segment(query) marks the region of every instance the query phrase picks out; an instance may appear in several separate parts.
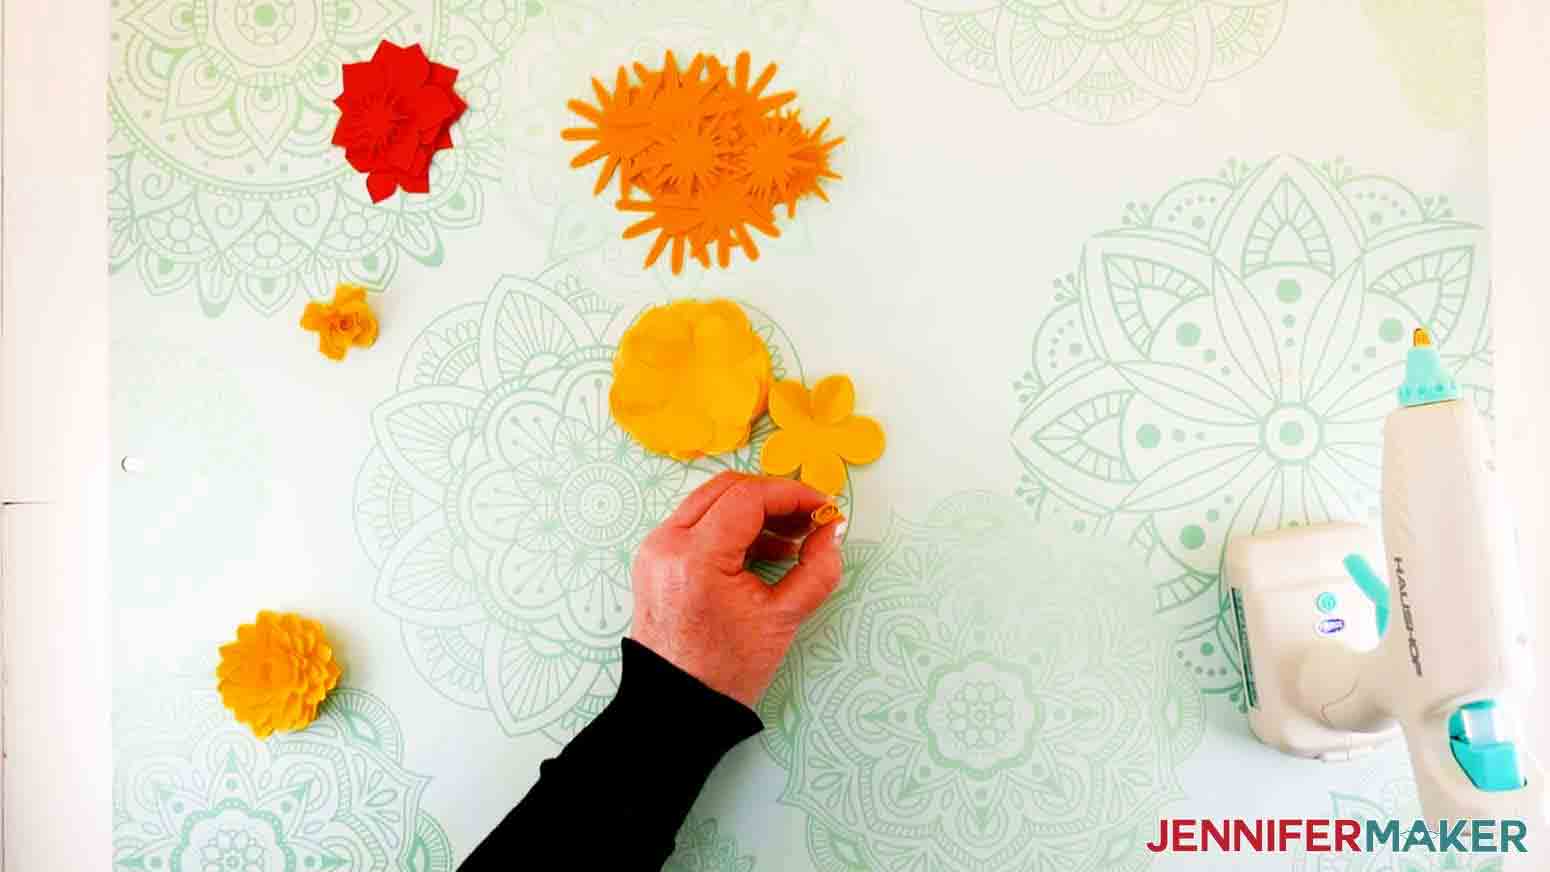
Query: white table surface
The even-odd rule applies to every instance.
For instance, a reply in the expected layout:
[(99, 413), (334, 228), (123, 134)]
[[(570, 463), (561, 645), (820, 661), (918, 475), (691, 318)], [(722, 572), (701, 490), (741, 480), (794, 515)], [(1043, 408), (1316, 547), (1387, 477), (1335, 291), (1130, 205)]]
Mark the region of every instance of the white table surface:
[[(5, 282), (6, 420), (37, 423), (6, 435), (48, 434), (8, 453), (7, 499), (57, 501), (44, 519), (7, 506), (5, 857), (17, 868), (104, 867), (112, 822), (79, 797), (108, 794), (108, 773), (134, 757), (108, 758), (104, 667), (110, 646), (122, 688), (128, 675), (157, 676), (193, 659), (261, 605), (302, 609), (329, 621), (350, 667), (347, 682), (383, 701), (404, 733), (399, 759), (376, 746), (375, 766), (406, 778), (429, 777), (419, 799), (461, 857), (556, 744), (545, 732), (505, 723), (476, 701), (459, 707), (415, 671), (395, 617), (372, 603), (382, 573), (356, 539), (356, 475), (375, 443), (370, 410), (404, 391), (401, 369), (423, 328), (456, 307), (490, 299), (505, 273), (553, 284), (546, 241), (503, 207), (519, 194), (492, 189), (478, 229), (447, 233), (447, 260), (434, 270), (404, 265), (383, 304), (384, 340), (343, 367), (326, 366), (292, 325), (299, 298), (267, 320), (237, 303), (212, 319), (187, 290), (153, 298), (131, 271), (111, 280), (112, 328), (97, 288), (101, 269), (65, 252), (101, 249), (100, 222), (76, 220), (103, 200), (98, 145), (105, 138), (94, 96), (25, 55), (71, 37), (82, 18), (43, 20), (19, 42), (14, 11), (6, 21)], [(1037, 327), (1053, 312), (1050, 280), (1075, 266), (1085, 243), (1120, 224), (1126, 203), (1216, 172), (1223, 157), (1338, 156), (1426, 191), (1447, 191), (1458, 215), (1490, 228), (1497, 429), (1504, 466), (1525, 471), (1515, 478), (1529, 576), (1542, 588), (1543, 463), (1530, 449), (1539, 413), (1534, 375), (1550, 371), (1532, 328), (1539, 227), (1533, 208), (1550, 187), (1538, 157), (1550, 139), (1532, 82), (1544, 80), (1544, 14), (1503, 3), (1492, 26), (1489, 199), (1484, 130), (1447, 133), (1425, 128), (1376, 59), (1359, 11), (1311, 4), (1290, 18), (1267, 58), (1245, 75), (1210, 85), (1196, 105), (1158, 110), (1123, 128), (1074, 125), (1041, 108), (1017, 112), (1000, 91), (957, 80), (929, 54), (914, 11), (825, 7), (822, 18), (855, 68), (857, 119), (847, 155), (864, 156), (819, 215), (810, 252), (772, 250), (762, 263), (714, 277), (714, 290), (747, 300), (781, 324), (809, 374), (841, 369), (856, 377), (864, 407), (890, 425), (890, 454), (855, 479), (853, 542), (883, 539), (892, 515), (919, 522), (953, 493), (979, 488), (1013, 496), (1021, 469), (1007, 439), (1019, 407), (1010, 385), (1027, 366)], [(116, 597), (111, 646), (106, 599), (104, 344), (111, 339), (211, 365), (169, 368), (178, 385), (221, 413), (193, 417), (193, 447), (214, 433), (260, 434), (265, 461), (244, 463), (235, 485), (258, 484), (263, 506), (198, 529), (242, 557), (217, 567), (170, 568), (152, 596)], [(1205, 739), (1173, 770), (1188, 797), (1168, 807), (1179, 814), (1321, 813), (1336, 790), (1372, 797), (1403, 776), (1402, 758), (1390, 757), (1339, 772), (1280, 759), (1252, 744), (1229, 707), (1210, 698)], [(759, 868), (802, 868), (819, 861), (805, 835), (813, 802), (776, 800), (791, 784), (778, 754), (749, 743), (724, 765), (695, 818), (714, 817)], [(17, 147), (18, 117), (69, 116), (72, 136), (47, 151)], [(13, 543), (43, 541), (36, 523), (89, 546), (52, 568)], [(38, 392), (37, 362), (48, 361), (56, 389)], [(648, 286), (619, 305), (634, 306), (662, 292)], [(51, 587), (14, 583), (40, 574), (60, 579)], [(930, 351), (951, 354), (949, 366), (923, 365)], [(92, 462), (35, 462), (47, 451)], [(154, 447), (145, 451), (152, 470), (169, 468)], [(1210, 868), (1174, 857), (1154, 867)], [(957, 451), (964, 422), (983, 422)], [(890, 251), (896, 258), (856, 258), (855, 251)], [(1312, 62), (1323, 54), (1350, 60), (1324, 67)]]

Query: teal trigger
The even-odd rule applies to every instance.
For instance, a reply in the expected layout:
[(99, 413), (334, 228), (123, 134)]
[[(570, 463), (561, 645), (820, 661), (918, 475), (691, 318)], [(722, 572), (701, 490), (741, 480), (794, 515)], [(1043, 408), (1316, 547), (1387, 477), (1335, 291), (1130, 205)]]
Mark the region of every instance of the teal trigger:
[(1390, 615), (1390, 594), (1387, 584), (1375, 573), (1370, 565), (1360, 554), (1353, 553), (1344, 558), (1343, 565), (1361, 592), (1374, 604), (1378, 636), (1381, 638), (1386, 632)]
[(1485, 792), (1500, 792), (1520, 789), (1525, 785), (1515, 745), (1509, 741), (1503, 741), (1498, 735), (1495, 715), (1496, 705), (1493, 700), (1483, 700), (1463, 705), (1449, 719), (1449, 741), (1455, 760), (1475, 787)]

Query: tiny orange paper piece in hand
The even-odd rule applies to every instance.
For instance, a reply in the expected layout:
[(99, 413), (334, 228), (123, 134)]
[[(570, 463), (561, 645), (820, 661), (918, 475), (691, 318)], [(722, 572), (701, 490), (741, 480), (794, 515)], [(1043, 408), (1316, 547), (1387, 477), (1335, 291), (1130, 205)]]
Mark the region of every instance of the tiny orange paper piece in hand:
[(839, 493), (846, 481), (846, 464), (859, 465), (874, 462), (884, 453), (886, 436), (880, 424), (872, 418), (853, 414), (855, 402), (854, 386), (848, 376), (834, 375), (820, 380), (810, 392), (800, 382), (787, 380), (772, 385), (769, 398), (769, 413), (779, 430), (764, 443), (760, 459), (763, 472), (773, 475), (788, 475), (800, 469), (800, 480), (818, 490), (831, 495)]
[(334, 361), (343, 360), (351, 346), (368, 347), (374, 343), (378, 334), (377, 320), (368, 303), (366, 288), (351, 284), (339, 284), (336, 288), (334, 298), (330, 303), (308, 301), (300, 322), (302, 328), (319, 333), (319, 351)]
[(834, 503), (827, 503), (812, 512), (811, 519), (814, 525), (820, 527), (828, 524), (845, 520), (845, 516)]
[(594, 193), (602, 194), (615, 176), (619, 178), (619, 210), (646, 214), (623, 233), (626, 239), (657, 232), (644, 264), (650, 268), (670, 247), (672, 272), (681, 273), (687, 255), (709, 269), (713, 248), (718, 266), (729, 267), (733, 249), (741, 249), (751, 261), (760, 255), (749, 228), (773, 238), (781, 235), (775, 224), (775, 208), (784, 204), (788, 219), (795, 216), (797, 201), (813, 196), (828, 200), (822, 183), (841, 177), (830, 167), (830, 154), (844, 139), (825, 139), (828, 120), (811, 130), (802, 125), (797, 111), (784, 109), (796, 96), (793, 92), (765, 93), (777, 70), (773, 63), (752, 80), (750, 54), (740, 53), (731, 69), (712, 56), (697, 54), (684, 69), (669, 51), (659, 71), (634, 63), (635, 81), (625, 67), (618, 68), (612, 90), (596, 78), (592, 82), (596, 105), (573, 99), (567, 106), (592, 126), (565, 129), (563, 139), (592, 143), (570, 162), (577, 169), (602, 159)]
[(236, 641), (220, 647), (221, 660), (216, 672), (222, 703), (233, 712), (236, 720), (249, 726), (257, 737), (265, 738), (275, 731), (300, 730), (316, 719), (318, 707), (338, 682), (342, 672), (321, 624), (295, 614), (266, 611), (259, 611), (255, 623), (238, 626)]
[(752, 421), (763, 413), (773, 375), (770, 353), (741, 308), (729, 300), (681, 301), (649, 309), (624, 333), (613, 361), (613, 382), (610, 392), (610, 410), (621, 427), (650, 451), (683, 460), (732, 451), (748, 442)]

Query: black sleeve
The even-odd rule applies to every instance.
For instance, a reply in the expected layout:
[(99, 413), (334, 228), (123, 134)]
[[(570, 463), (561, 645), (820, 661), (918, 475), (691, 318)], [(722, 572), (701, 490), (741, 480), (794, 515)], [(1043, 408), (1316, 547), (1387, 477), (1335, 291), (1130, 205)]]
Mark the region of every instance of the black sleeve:
[(763, 724), (750, 708), (713, 690), (634, 640), (622, 639), (621, 682), (614, 700), (554, 758), (542, 762), (538, 782), (460, 867), (460, 872), (530, 869), (534, 860), (560, 850), (582, 850), (588, 868), (625, 871), (659, 870), (674, 849), (675, 835), (713, 768), (730, 748), (761, 731)]

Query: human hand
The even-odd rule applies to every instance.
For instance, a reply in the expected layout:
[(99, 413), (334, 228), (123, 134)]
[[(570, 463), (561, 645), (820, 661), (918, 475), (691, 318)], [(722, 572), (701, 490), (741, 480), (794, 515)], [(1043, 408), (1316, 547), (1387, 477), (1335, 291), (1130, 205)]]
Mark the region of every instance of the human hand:
[[(810, 532), (812, 512), (829, 501), (825, 495), (797, 481), (724, 472), (697, 489), (643, 541), (632, 568), (634, 603), (631, 637), (713, 689), (753, 708), (768, 686), (803, 620), (820, 606), (840, 583), (844, 564), (837, 540), (843, 520)], [(748, 559), (776, 560), (796, 557), (798, 562), (773, 586), (746, 569)], [(806, 535), (800, 543), (785, 537)]]

